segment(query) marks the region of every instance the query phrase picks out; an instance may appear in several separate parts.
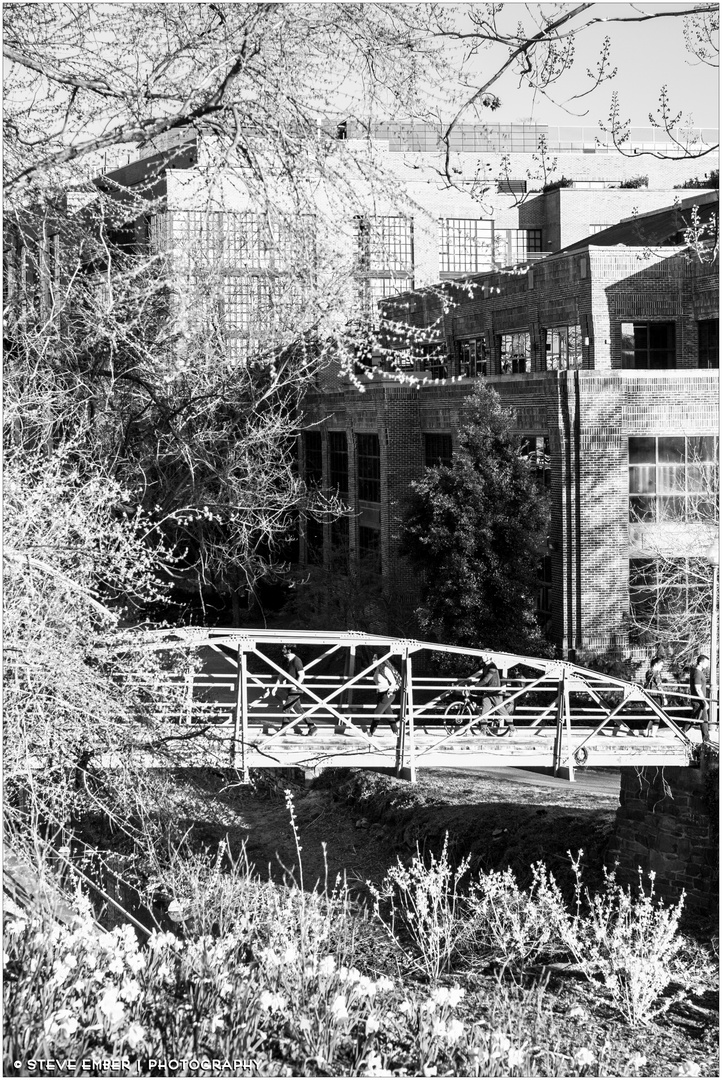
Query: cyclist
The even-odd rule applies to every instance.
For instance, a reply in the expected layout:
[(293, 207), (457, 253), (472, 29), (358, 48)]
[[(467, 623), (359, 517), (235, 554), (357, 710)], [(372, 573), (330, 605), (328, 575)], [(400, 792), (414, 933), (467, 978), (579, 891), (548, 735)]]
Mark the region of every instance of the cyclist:
[(513, 731), (513, 719), (507, 708), (503, 703), (502, 695), (496, 691), (501, 689), (501, 682), (499, 670), (491, 657), (480, 668), (469, 677), (469, 681), (473, 683), (475, 688), (474, 695), (484, 695), (481, 704), (481, 721), (479, 725), (475, 725), (480, 734), (489, 735), (490, 720), (484, 718), (495, 709), (492, 719), (502, 726), (506, 724), (506, 731)]

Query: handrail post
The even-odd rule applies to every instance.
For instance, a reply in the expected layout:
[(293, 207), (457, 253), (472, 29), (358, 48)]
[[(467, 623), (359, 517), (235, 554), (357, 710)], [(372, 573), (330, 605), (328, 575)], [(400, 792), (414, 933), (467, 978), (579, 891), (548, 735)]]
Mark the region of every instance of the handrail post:
[(409, 755), (408, 780), (412, 783), (417, 782), (415, 755), (415, 735), (412, 657), (407, 648), (404, 659), (404, 681), (406, 689), (406, 715), (403, 719), (408, 721)]
[(243, 782), (247, 783), (249, 779), (246, 752), (248, 737), (248, 691), (247, 668), (247, 654), (244, 646), (238, 645), (237, 652), (236, 696), (234, 714), (234, 736), (231, 751), (232, 765), (237, 768), (238, 758), (238, 749), (240, 744), (241, 757), (240, 768)]
[(396, 746), (395, 773), (397, 777), (401, 777), (403, 770), (403, 761), (405, 745), (405, 727), (407, 692), (407, 676), (405, 664), (402, 673), (402, 680), (398, 719), (398, 730)]
[(562, 740), (564, 708), (565, 674), (563, 670), (559, 680), (556, 704), (556, 722), (553, 752), (553, 771), (554, 775), (558, 775), (561, 765)]
[(569, 692), (567, 683), (565, 678), (564, 683), (564, 711), (566, 734), (566, 742), (568, 766), (566, 768), (567, 774), (567, 779), (571, 782), (575, 782), (574, 763), (572, 749), (571, 711), (569, 701)]

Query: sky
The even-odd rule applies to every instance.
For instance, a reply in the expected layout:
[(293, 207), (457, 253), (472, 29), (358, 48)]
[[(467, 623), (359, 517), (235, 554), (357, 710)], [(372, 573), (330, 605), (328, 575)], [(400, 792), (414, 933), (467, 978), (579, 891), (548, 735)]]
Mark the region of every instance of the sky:
[[(577, 36), (574, 69), (550, 91), (554, 100), (518, 87), (518, 77), (509, 72), (492, 88), (502, 100), (502, 108), (489, 116), (489, 120), (505, 123), (531, 117), (537, 122), (563, 126), (597, 126), (598, 120), (606, 120), (613, 91), (618, 91), (623, 119), (630, 118), (633, 126), (649, 126), (648, 113), (657, 111), (660, 87), (668, 85), (673, 111), (682, 113), (682, 124), (691, 116), (693, 127), (717, 127), (719, 104), (718, 68), (702, 64), (685, 47), (683, 18), (667, 17), (644, 22), (625, 24), (610, 22), (594, 26)], [(660, 11), (683, 10), (693, 5), (676, 3), (635, 4), (625, 3), (596, 4), (584, 17), (620, 18)], [(606, 35), (611, 39), (611, 64), (617, 67), (617, 75), (580, 101), (569, 100), (572, 95), (591, 86), (585, 71), (596, 66)], [(549, 12), (551, 5), (507, 3), (501, 16), (508, 16), (510, 28), (541, 8)], [(479, 82), (488, 70), (488, 57), (482, 54), (477, 64)]]

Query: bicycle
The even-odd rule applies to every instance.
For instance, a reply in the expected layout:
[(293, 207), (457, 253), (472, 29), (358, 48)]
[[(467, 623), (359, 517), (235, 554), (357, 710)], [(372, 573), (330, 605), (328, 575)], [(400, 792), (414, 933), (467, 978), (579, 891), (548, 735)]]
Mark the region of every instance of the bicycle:
[(500, 715), (496, 711), (487, 722), (473, 694), (479, 692), (478, 688), (470, 687), (460, 687), (451, 692), (457, 698), (449, 704), (444, 713), (444, 728), (448, 734), (453, 734), (476, 718), (484, 723), (484, 733), (498, 737), (502, 737), (507, 734), (513, 724), (513, 718), (509, 715)]

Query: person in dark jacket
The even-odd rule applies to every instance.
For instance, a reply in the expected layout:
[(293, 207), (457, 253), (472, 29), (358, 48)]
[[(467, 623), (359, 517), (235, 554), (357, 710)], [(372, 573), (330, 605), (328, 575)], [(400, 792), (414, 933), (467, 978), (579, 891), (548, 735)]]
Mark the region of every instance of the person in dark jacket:
[[(651, 662), (645, 677), (644, 688), (651, 691), (651, 696), (658, 706), (663, 708), (667, 706), (667, 698), (664, 693), (664, 685), (662, 673), (664, 661), (662, 657), (657, 656)], [(659, 731), (659, 719), (655, 717), (650, 720), (644, 733), (645, 737), (655, 737)]]
[[(291, 646), (285, 645), (281, 649), (287, 665), (287, 673), (298, 683), (302, 683), (305, 677), (305, 670), (302, 662)], [(286, 687), (286, 695), (282, 705), (284, 712), (299, 716), (303, 714), (299, 704), (302, 694), (300, 688), (293, 683), (289, 683)], [(307, 735), (312, 736), (316, 734), (318, 727), (307, 719)]]
[(470, 681), (475, 684), (475, 695), (482, 696), (481, 707), (481, 720), (480, 729), (483, 734), (489, 734), (489, 720), (484, 719), (491, 711), (495, 710), (491, 719), (501, 727), (507, 721), (507, 731), (513, 731), (513, 720), (508, 710), (503, 704), (503, 698), (500, 692), (501, 682), (499, 670), (491, 657), (475, 672), (470, 677)]
[(685, 726), (683, 730), (688, 730), (692, 724), (700, 724), (703, 742), (709, 742), (709, 715), (707, 698), (708, 674), (710, 667), (709, 657), (705, 654), (701, 654), (697, 657), (696, 664), (690, 668), (690, 694), (692, 698), (692, 718)]

